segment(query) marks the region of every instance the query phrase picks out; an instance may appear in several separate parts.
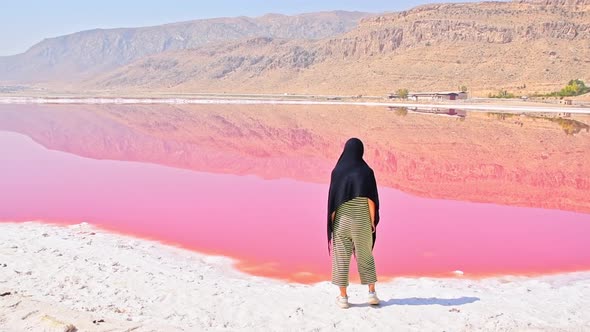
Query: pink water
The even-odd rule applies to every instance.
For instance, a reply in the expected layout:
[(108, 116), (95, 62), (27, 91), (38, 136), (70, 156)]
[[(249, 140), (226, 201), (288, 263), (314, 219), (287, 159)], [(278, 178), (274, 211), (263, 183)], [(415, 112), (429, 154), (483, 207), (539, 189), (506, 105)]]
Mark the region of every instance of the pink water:
[[(287, 179), (265, 180), (254, 175), (246, 176), (206, 173), (138, 162), (89, 159), (59, 151), (49, 150), (22, 134), (0, 131), (0, 220), (9, 221), (39, 220), (63, 224), (86, 222), (111, 230), (157, 240), (207, 253), (224, 255), (238, 259), (237, 267), (249, 273), (302, 282), (329, 280), (330, 258), (327, 252), (325, 215), (327, 184)], [(381, 187), (382, 217), (375, 250), (378, 274), (383, 278), (405, 275), (450, 276), (454, 270), (462, 270), (469, 277), (505, 274), (530, 274), (590, 270), (590, 252), (587, 241), (590, 236), (590, 214), (564, 211), (417, 197), (389, 187)]]

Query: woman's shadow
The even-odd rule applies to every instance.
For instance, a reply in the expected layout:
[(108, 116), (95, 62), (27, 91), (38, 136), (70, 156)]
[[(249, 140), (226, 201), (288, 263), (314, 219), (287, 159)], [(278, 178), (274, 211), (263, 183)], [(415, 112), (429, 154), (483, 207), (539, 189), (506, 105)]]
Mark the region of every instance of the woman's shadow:
[[(481, 300), (477, 297), (463, 297), (450, 299), (438, 298), (415, 298), (395, 299), (391, 299), (386, 301), (382, 301), (379, 305), (373, 307), (383, 307), (395, 305), (406, 305), (417, 306), (430, 305), (453, 306), (458, 306), (473, 303)], [(370, 306), (367, 304), (354, 304), (352, 306), (357, 307), (361, 307)]]

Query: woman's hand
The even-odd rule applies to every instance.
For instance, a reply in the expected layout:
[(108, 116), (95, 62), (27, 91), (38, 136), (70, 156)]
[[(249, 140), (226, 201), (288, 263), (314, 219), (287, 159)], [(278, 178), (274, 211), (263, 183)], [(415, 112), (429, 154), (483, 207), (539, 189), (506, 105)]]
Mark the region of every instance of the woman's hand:
[(375, 219), (375, 213), (376, 207), (374, 202), (370, 199), (368, 199), (368, 203), (370, 216), (371, 221), (372, 231), (374, 233), (376, 232)]

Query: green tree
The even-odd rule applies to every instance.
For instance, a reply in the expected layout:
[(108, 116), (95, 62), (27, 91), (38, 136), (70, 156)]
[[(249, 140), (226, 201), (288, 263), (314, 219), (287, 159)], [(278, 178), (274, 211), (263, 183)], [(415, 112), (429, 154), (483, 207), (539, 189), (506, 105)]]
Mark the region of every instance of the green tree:
[(468, 90), (467, 86), (463, 85), (460, 87), (460, 91), (465, 93), (465, 92), (469, 91)]
[(575, 96), (583, 94), (589, 91), (589, 89), (582, 80), (576, 79), (574, 80), (570, 80), (568, 83), (559, 93), (560, 96)]
[(398, 89), (397, 92), (398, 97), (402, 99), (407, 99), (409, 94), (409, 90), (404, 88), (400, 89)]

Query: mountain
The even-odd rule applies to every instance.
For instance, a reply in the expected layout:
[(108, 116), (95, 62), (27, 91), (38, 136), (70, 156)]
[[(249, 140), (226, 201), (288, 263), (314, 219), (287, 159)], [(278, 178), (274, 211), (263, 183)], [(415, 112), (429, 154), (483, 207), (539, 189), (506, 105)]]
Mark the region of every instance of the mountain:
[(502, 89), (521, 95), (559, 90), (571, 79), (590, 80), (590, 0), (519, 0), (508, 2), (457, 3), (424, 5), (405, 11), (369, 16), (365, 14), (338, 12), (289, 16), (271, 15), (255, 19), (243, 18), (206, 20), (148, 28), (91, 31), (45, 41), (24, 54), (0, 61), (0, 77), (33, 81), (46, 80), (45, 86), (55, 89), (135, 93), (140, 94), (154, 91), (178, 93), (203, 92), (340, 94), (353, 95), (383, 95), (401, 88), (417, 91), (452, 90), (465, 85), (473, 95), (486, 95)]
[(419, 91), (455, 89), (465, 84), (470, 90), (485, 94), (504, 88), (519, 93), (552, 91), (560, 88), (572, 78), (590, 79), (590, 2), (586, 0), (553, 1), (552, 0), (425, 5), (406, 11), (364, 18), (357, 27), (346, 33), (318, 40), (299, 41), (276, 38), (260, 38), (199, 47), (192, 50), (162, 53), (142, 59), (92, 80), (87, 86), (101, 89), (164, 90), (179, 92), (205, 91), (214, 92), (278, 92), (357, 94), (385, 94), (401, 87)]
[(0, 81), (35, 82), (77, 79), (110, 70), (147, 56), (167, 51), (191, 49), (210, 43), (217, 43), (256, 37), (286, 38), (295, 40), (304, 39), (322, 39), (343, 33), (355, 27), (359, 20), (369, 14), (357, 12), (334, 11), (291, 16), (271, 14), (256, 18), (243, 17), (206, 19), (142, 28), (98, 29), (43, 40), (22, 54), (0, 58)]

